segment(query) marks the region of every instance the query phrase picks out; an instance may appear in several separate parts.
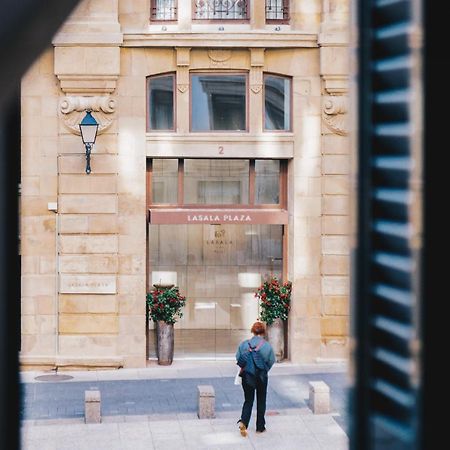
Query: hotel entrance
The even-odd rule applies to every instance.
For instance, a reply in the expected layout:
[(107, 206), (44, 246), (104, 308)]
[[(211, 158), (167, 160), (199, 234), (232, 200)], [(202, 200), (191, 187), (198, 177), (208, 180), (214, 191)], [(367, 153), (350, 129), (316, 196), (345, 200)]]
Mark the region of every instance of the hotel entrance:
[[(280, 207), (280, 191), (283, 187), (280, 174), (283, 162), (270, 160), (264, 173), (267, 177), (268, 168), (274, 172), (265, 186), (266, 191), (272, 183), (272, 203), (255, 203), (257, 182), (256, 161), (236, 160), (152, 160), (148, 178), (153, 192), (153, 203), (149, 203), (147, 284), (149, 292), (155, 284), (175, 284), (187, 300), (182, 317), (175, 325), (175, 347), (174, 358), (225, 359), (233, 358), (238, 343), (249, 335), (249, 329), (259, 316), (258, 300), (253, 296), (265, 276), (272, 274), (282, 279), (285, 271), (285, 259), (287, 211)], [(214, 202), (178, 203), (180, 196), (184, 199), (186, 194), (179, 184), (184, 188), (189, 186), (205, 199), (211, 198)], [(156, 358), (154, 325), (150, 320), (148, 324), (148, 358)], [(195, 173), (195, 180), (188, 179), (190, 161), (194, 161), (197, 168), (203, 168)], [(177, 195), (177, 205), (162, 202), (175, 191)], [(172, 170), (167, 170), (167, 161), (171, 162)], [(171, 182), (173, 190), (167, 187)], [(183, 170), (180, 176), (180, 164)]]

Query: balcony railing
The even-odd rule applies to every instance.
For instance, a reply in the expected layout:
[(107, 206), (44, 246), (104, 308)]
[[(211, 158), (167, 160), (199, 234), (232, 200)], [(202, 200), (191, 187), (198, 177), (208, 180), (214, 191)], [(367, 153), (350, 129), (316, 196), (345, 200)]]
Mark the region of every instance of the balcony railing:
[(270, 22), (273, 21), (289, 21), (289, 0), (266, 0), (266, 21)]
[(151, 21), (177, 21), (177, 0), (152, 0), (151, 5)]
[(248, 13), (248, 0), (194, 0), (194, 19), (199, 20), (246, 20), (249, 18)]

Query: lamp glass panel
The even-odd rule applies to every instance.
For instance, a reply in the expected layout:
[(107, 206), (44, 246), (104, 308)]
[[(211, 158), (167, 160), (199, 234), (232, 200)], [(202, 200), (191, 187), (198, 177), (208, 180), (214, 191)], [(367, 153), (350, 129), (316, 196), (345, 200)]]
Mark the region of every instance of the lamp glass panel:
[(80, 127), (83, 143), (87, 144), (91, 144), (95, 143), (97, 133), (98, 125), (80, 125)]

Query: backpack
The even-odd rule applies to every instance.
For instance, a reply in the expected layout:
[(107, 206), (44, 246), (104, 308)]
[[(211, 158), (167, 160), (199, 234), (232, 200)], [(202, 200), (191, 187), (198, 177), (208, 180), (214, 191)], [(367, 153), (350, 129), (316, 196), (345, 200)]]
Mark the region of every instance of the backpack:
[(241, 377), (249, 360), (249, 358), (252, 358), (254, 364), (257, 369), (263, 370), (267, 370), (267, 368), (263, 358), (259, 351), (262, 346), (266, 342), (263, 338), (256, 346), (252, 347), (249, 340), (248, 343), (248, 351), (241, 354), (237, 362), (237, 365), (242, 368), (239, 374)]

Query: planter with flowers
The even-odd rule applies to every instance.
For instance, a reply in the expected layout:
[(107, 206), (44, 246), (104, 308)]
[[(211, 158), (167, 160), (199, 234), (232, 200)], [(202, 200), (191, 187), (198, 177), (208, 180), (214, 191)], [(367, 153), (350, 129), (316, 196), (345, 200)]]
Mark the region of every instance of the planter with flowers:
[(266, 323), (267, 327), (267, 338), (274, 350), (277, 362), (280, 362), (284, 357), (284, 327), (290, 310), (290, 306), (292, 287), (292, 283), (288, 281), (281, 283), (276, 276), (271, 276), (265, 280), (255, 293), (255, 297), (258, 298), (260, 307), (260, 320)]
[(172, 285), (155, 284), (153, 290), (147, 294), (147, 312), (150, 318), (155, 322), (156, 342), (156, 351), (158, 359), (158, 364), (163, 365), (169, 365), (173, 362), (174, 346), (174, 324), (183, 314), (182, 309), (186, 303), (186, 298), (180, 294), (179, 287)]

